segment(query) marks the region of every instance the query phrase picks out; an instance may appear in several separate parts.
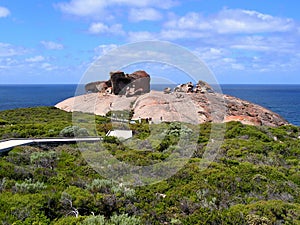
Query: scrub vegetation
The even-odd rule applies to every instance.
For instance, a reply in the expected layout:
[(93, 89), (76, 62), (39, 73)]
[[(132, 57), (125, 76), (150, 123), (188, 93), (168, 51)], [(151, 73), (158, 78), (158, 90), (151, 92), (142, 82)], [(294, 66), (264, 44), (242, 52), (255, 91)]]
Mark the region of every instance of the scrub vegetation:
[[(291, 125), (279, 127), (257, 127), (245, 125), (238, 122), (231, 122), (226, 124), (225, 138), (215, 160), (205, 168), (199, 167), (210, 137), (211, 123), (199, 125), (199, 134), (197, 138), (197, 149), (187, 163), (176, 174), (161, 182), (145, 186), (132, 186), (127, 183), (119, 183), (101, 176), (86, 161), (77, 145), (39, 146), (27, 146), (17, 147), (0, 157), (0, 224), (7, 224), (120, 224), (208, 224), (212, 225), (227, 224), (255, 225), (300, 224), (300, 128)], [(92, 130), (91, 125), (82, 120), (78, 128), (72, 128), (72, 114), (50, 107), (37, 107), (39, 108), (19, 109), (0, 112), (0, 135), (2, 139), (17, 137), (55, 137), (66, 131), (69, 136), (70, 130), (85, 129), (92, 136), (96, 134), (104, 135), (112, 126), (108, 117), (96, 117), (96, 132)], [(144, 120), (141, 124), (130, 124), (135, 138), (144, 141), (138, 150), (133, 148), (114, 137), (104, 137), (103, 144), (117, 159), (137, 165), (148, 165), (163, 161), (176, 149), (180, 136), (189, 135), (191, 127), (177, 123), (154, 125), (149, 126)], [(155, 141), (148, 143), (147, 139), (153, 130), (164, 133), (164, 137), (160, 143)], [(87, 150), (93, 144), (86, 144)], [(86, 115), (87, 118), (93, 115)]]

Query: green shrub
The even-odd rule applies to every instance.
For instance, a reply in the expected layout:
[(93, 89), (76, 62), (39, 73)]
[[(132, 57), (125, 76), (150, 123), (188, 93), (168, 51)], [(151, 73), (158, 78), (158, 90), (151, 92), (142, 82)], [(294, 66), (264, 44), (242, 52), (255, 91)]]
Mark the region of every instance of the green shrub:
[(90, 216), (86, 218), (82, 223), (81, 221), (81, 225), (103, 225), (108, 224), (105, 221), (105, 217), (101, 215), (97, 216)]
[(62, 131), (61, 129), (60, 136), (67, 137), (82, 137), (89, 136), (89, 134), (86, 128), (81, 128), (77, 126), (67, 126), (69, 127), (65, 127)]
[(119, 144), (120, 142), (118, 138), (113, 136), (104, 136), (103, 138), (103, 142), (106, 143), (115, 144)]
[(47, 188), (47, 186), (42, 182), (36, 181), (38, 182), (33, 182), (32, 179), (26, 179), (25, 181), (21, 183), (17, 183), (15, 184), (15, 188), (16, 192), (25, 193), (35, 193), (39, 191), (43, 190)]
[(113, 185), (113, 182), (111, 180), (101, 179), (94, 179), (91, 184), (87, 185), (87, 189), (92, 192), (97, 192), (108, 193), (110, 189)]
[(265, 217), (261, 217), (257, 215), (253, 214), (251, 214), (246, 217), (247, 223), (247, 224), (252, 225), (270, 225), (272, 224), (270, 220), (269, 219)]
[[(86, 217), (82, 216), (77, 217), (71, 216), (67, 216), (56, 220), (55, 221), (53, 224), (58, 225), (78, 225), (82, 224), (85, 220)], [(96, 222), (95, 224), (97, 224)]]
[(0, 125), (4, 125), (8, 123), (7, 121), (0, 118)]
[(55, 167), (57, 157), (57, 153), (53, 151), (48, 151), (50, 152), (35, 152), (30, 155), (30, 162), (38, 167), (50, 168), (53, 169), (54, 165)]
[(139, 225), (141, 224), (141, 220), (138, 218), (133, 216), (133, 217), (128, 216), (128, 214), (122, 214), (120, 215), (114, 215), (112, 216), (107, 224), (108, 225)]
[(2, 178), (0, 181), (0, 192), (4, 191), (6, 187), (7, 183), (6, 182), (6, 178)]
[(103, 179), (94, 179), (91, 183), (86, 186), (87, 190), (91, 191), (93, 193), (98, 193), (96, 192), (115, 194), (121, 194), (128, 198), (131, 198), (135, 196), (135, 190), (128, 187), (127, 186), (126, 184), (120, 184), (111, 180)]

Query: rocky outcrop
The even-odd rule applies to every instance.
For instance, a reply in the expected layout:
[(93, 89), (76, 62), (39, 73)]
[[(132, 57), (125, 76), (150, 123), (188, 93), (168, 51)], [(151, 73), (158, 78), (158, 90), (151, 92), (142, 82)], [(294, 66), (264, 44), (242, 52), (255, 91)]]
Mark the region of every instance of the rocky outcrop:
[(130, 74), (125, 74), (124, 72), (120, 71), (110, 72), (110, 79), (107, 81), (102, 81), (92, 82), (85, 85), (85, 89), (87, 92), (98, 93), (98, 92), (103, 93), (111, 93), (117, 95), (123, 95), (132, 96), (132, 95), (148, 93), (150, 90), (150, 75), (148, 74), (144, 71), (135, 71), (134, 73)]
[(57, 104), (56, 107), (66, 111), (78, 111), (97, 114), (98, 115), (105, 115), (110, 111), (127, 110), (133, 112), (133, 119), (136, 120), (149, 118), (152, 122), (157, 123), (164, 121), (178, 121), (196, 124), (208, 122), (214, 122), (219, 123), (233, 121), (239, 121), (244, 124), (259, 126), (281, 126), (289, 123), (279, 115), (267, 109), (255, 104), (228, 95), (224, 95), (214, 91), (212, 87), (204, 81), (200, 81), (194, 86), (191, 82), (179, 85), (173, 90), (165, 87), (164, 91), (150, 91), (150, 76), (144, 71), (137, 71), (131, 74), (126, 74), (120, 71), (110, 73), (110, 81), (94, 82), (86, 85), (86, 90), (98, 93), (91, 93), (71, 98)]
[(57, 104), (56, 107), (66, 111), (78, 111), (97, 114), (98, 115), (105, 115), (110, 111), (129, 110), (134, 112), (132, 119), (137, 120), (141, 118), (151, 118), (154, 123), (159, 123), (163, 121), (180, 121), (190, 123), (220, 122), (239, 121), (244, 124), (259, 126), (281, 126), (289, 123), (279, 115), (258, 105), (230, 96), (217, 93), (180, 93), (181, 97), (177, 96), (178, 92), (174, 92), (167, 94), (160, 91), (151, 91), (142, 95), (137, 95), (130, 97), (114, 95), (114, 94), (109, 95), (100, 93), (92, 93), (71, 98)]
[[(193, 100), (198, 106), (203, 107), (204, 111), (199, 111), (199, 113), (206, 118), (206, 121), (216, 121), (223, 122), (238, 121), (244, 124), (252, 125), (257, 126), (280, 126), (290, 124), (278, 114), (271, 111), (263, 107), (253, 103), (228, 95), (224, 95), (220, 93), (207, 92), (205, 93), (196, 93), (192, 96)], [(227, 110), (224, 114), (224, 107)]]
[(214, 91), (212, 87), (207, 83), (203, 81), (199, 80), (197, 84), (194, 86), (195, 85), (191, 82), (190, 82), (183, 84), (178, 85), (174, 88), (174, 92), (194, 93), (207, 93), (205, 92), (213, 93)]
[(279, 115), (263, 107), (228, 95), (225, 95), (226, 103), (228, 111), (228, 115), (225, 119), (225, 122), (234, 120), (235, 121), (239, 121), (245, 124), (249, 123), (253, 125), (278, 126), (279, 126), (287, 124), (289, 123), (285, 120)]

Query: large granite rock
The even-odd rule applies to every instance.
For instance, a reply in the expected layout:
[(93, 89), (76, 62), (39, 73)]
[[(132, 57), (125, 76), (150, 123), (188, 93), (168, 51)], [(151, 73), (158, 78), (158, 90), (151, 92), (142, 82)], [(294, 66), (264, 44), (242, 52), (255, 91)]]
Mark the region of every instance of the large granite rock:
[(263, 125), (270, 126), (281, 126), (289, 123), (279, 115), (267, 109), (255, 104), (227, 95), (222, 94), (214, 91), (212, 87), (204, 81), (200, 81), (194, 86), (192, 82), (179, 85), (173, 90), (167, 87), (164, 91), (150, 91), (150, 76), (144, 71), (137, 71), (131, 74), (126, 74), (122, 71), (110, 72), (110, 79), (106, 81), (93, 82), (86, 85), (87, 94), (71, 98), (57, 104), (56, 107), (66, 111), (78, 111), (97, 114), (98, 115), (105, 115), (110, 111), (128, 110), (133, 112), (133, 119), (138, 120), (142, 118), (148, 118), (155, 123), (159, 123), (163, 121), (178, 121), (196, 124), (208, 122), (215, 122), (219, 123), (233, 121), (239, 121), (244, 124), (259, 126)]
[(132, 96), (132, 95), (148, 93), (150, 90), (150, 75), (145, 72), (146, 71), (135, 71), (134, 73), (130, 74), (125, 74), (124, 72), (120, 71), (111, 72), (110, 75), (110, 79), (107, 81), (101, 81), (93, 82), (86, 84), (85, 89), (87, 92), (98, 93), (98, 92), (103, 93), (111, 93), (117, 95), (123, 95)]
[(259, 126), (278, 126), (290, 124), (279, 115), (269, 110), (258, 105), (234, 97), (213, 92), (191, 92), (187, 93), (181, 92), (173, 92), (166, 94), (162, 91), (152, 91), (142, 95), (135, 95), (131, 96), (121, 95), (92, 93), (71, 98), (57, 104), (56, 107), (66, 111), (78, 111), (97, 114), (98, 115), (105, 115), (110, 111), (128, 110), (133, 112), (133, 119), (136, 120), (150, 118), (155, 123), (159, 123), (163, 121), (178, 121), (196, 124), (208, 122), (220, 122), (239, 121), (244, 124)]

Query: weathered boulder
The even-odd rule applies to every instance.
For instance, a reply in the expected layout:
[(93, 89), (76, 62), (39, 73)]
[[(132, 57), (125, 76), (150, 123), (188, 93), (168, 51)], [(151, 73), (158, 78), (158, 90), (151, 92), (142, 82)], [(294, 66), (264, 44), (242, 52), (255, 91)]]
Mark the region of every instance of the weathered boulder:
[(104, 93), (110, 86), (111, 88), (111, 84), (110, 81), (95, 81), (97, 82), (92, 82), (85, 85), (85, 88), (86, 92), (90, 92), (95, 93), (99, 92)]
[(165, 87), (167, 88), (164, 88), (164, 93), (166, 94), (170, 94), (172, 91), (173, 90), (169, 87)]
[(214, 91), (212, 87), (207, 83), (201, 80), (199, 80), (195, 87), (192, 82), (184, 83), (186, 84), (181, 84), (177, 86), (174, 88), (174, 92), (178, 92), (191, 93), (204, 93), (208, 92), (209, 93), (213, 93)]
[(194, 89), (193, 92), (199, 93), (203, 93), (207, 92), (212, 93), (214, 92), (213, 88), (207, 83), (201, 80), (199, 80)]
[(144, 71), (135, 71), (134, 73), (130, 74), (125, 74), (124, 72), (120, 71), (116, 71), (114, 72), (110, 72), (110, 79), (107, 81), (101, 81), (93, 82), (86, 84), (85, 89), (88, 92), (98, 93), (96, 92), (105, 93), (111, 93), (117, 95), (124, 95), (129, 96), (138, 94), (142, 94), (150, 92), (150, 75), (148, 74)]
[(174, 88), (174, 92), (183, 92), (188, 93), (193, 92), (193, 88), (194, 86), (192, 82), (189, 82), (185, 84), (181, 84), (177, 86)]

